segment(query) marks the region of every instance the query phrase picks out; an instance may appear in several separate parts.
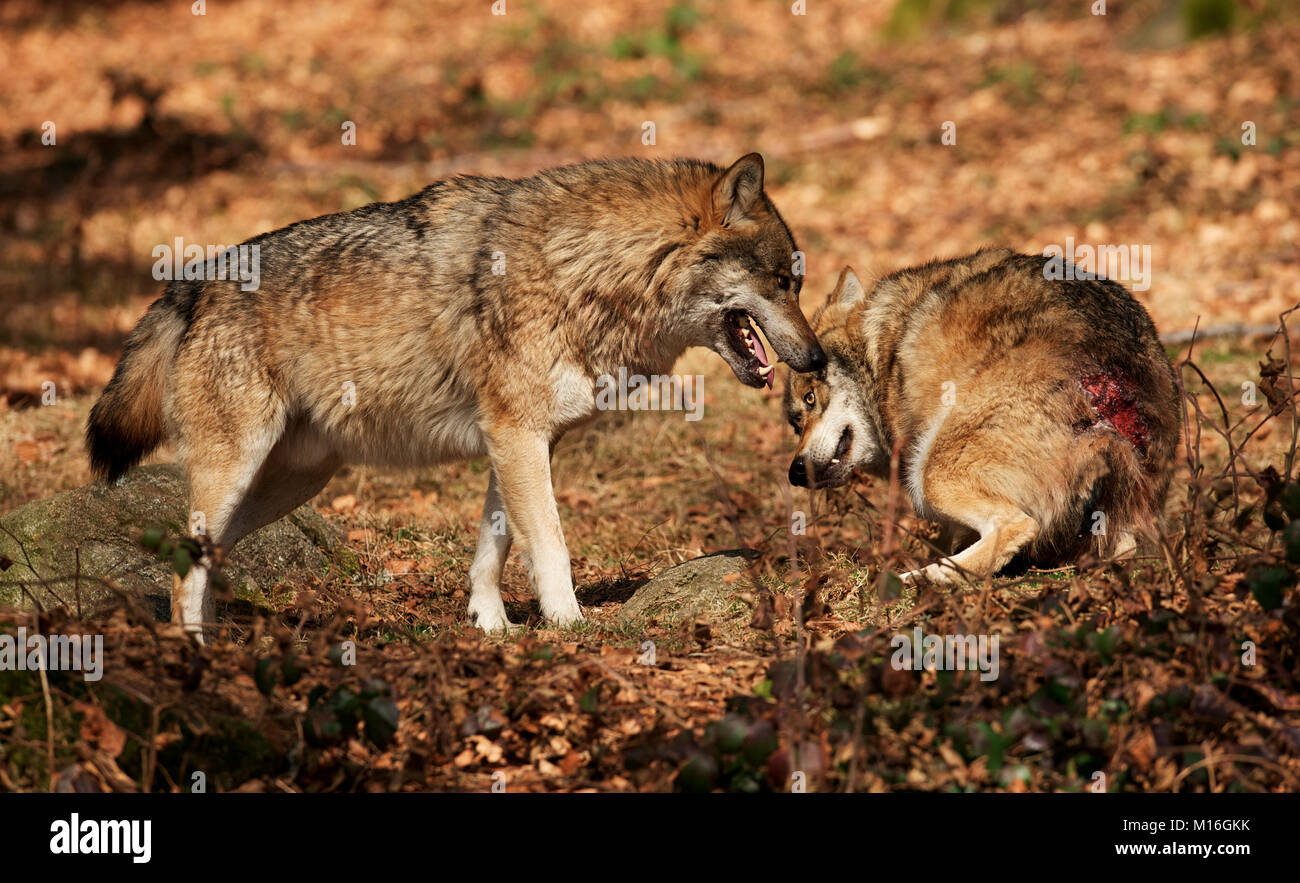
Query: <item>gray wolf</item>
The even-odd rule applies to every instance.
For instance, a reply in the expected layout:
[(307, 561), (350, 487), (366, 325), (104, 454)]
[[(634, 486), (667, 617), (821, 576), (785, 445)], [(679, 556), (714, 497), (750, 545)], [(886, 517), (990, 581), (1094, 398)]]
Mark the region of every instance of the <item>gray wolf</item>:
[(898, 445), (900, 475), (917, 513), (975, 540), (955, 555), (905, 575), (905, 581), (952, 582), (963, 576), (988, 577), (1013, 562), (1052, 567), (1089, 553), (1107, 557), (1130, 553), (1139, 534), (1152, 535), (1160, 521), (1180, 436), (1181, 410), (1172, 369), (1147, 313), (1124, 287), (1107, 279), (1048, 280), (1044, 258), (990, 248), (959, 259), (935, 262), (887, 275), (867, 291), (847, 266), (815, 321), (829, 364), (815, 373), (790, 376), (784, 395), (785, 417), (801, 440), (789, 472), (791, 484), (816, 488), (843, 485), (858, 471), (889, 478), (893, 451)]
[[(747, 386), (771, 386), (773, 367), (754, 328), (761, 329), (778, 356), (799, 372), (820, 368), (826, 359), (798, 304), (802, 277), (793, 273), (795, 240), (765, 192), (763, 158), (750, 153), (726, 169), (701, 161), (601, 160), (549, 170), (524, 179), (460, 176), (434, 184), (404, 200), (303, 221), (249, 240), (260, 249), (260, 288), (244, 292), (236, 280), (172, 281), (130, 335), (115, 374), (92, 411), (86, 433), (91, 463), (99, 475), (113, 481), (169, 436), (189, 477), (192, 500), (208, 542), (222, 550), (313, 497), (345, 462), (404, 468), (486, 455), (492, 463), (477, 550), (469, 575), (471, 621), (488, 631), (509, 627), (498, 585), (512, 542), (521, 548), (544, 618), (562, 626), (582, 619), (550, 479), (550, 454), (564, 432), (594, 416), (594, 378), (619, 372), (664, 375), (688, 346), (711, 347)], [(198, 634), (216, 617), (205, 567), (195, 567), (174, 592), (173, 617)]]

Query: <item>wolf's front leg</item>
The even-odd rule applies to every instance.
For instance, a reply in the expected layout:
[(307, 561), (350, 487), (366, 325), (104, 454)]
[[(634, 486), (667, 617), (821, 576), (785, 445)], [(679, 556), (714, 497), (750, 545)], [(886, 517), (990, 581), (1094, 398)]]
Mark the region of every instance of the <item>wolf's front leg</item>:
[(500, 591), (501, 576), (509, 554), (512, 538), (495, 471), (492, 469), (484, 506), (475, 558), (469, 572), (470, 601), (468, 610), (471, 622), (488, 632), (506, 630), (513, 626), (507, 617)]
[(550, 441), (540, 433), (514, 428), (506, 428), (492, 433), (489, 442), (492, 465), (511, 529), (528, 564), (533, 584), (544, 618), (558, 625), (567, 625), (583, 620), (573, 589), (569, 558), (552, 489), (550, 471)]

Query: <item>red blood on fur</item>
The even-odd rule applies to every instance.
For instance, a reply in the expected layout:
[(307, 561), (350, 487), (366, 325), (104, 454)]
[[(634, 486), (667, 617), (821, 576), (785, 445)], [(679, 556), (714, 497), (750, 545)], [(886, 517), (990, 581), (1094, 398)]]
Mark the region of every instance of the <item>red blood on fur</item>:
[(1126, 438), (1137, 448), (1145, 454), (1149, 440), (1149, 429), (1136, 408), (1132, 383), (1122, 376), (1105, 373), (1086, 375), (1080, 379), (1081, 386), (1090, 396), (1092, 409), (1098, 414), (1098, 423), (1108, 425)]

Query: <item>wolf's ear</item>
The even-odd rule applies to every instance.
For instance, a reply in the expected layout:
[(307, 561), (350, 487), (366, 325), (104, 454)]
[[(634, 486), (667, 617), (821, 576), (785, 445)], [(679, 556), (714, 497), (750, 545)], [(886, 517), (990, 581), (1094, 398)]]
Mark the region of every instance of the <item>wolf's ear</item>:
[(750, 153), (740, 158), (718, 178), (713, 187), (713, 202), (718, 215), (724, 225), (745, 217), (761, 198), (764, 184), (764, 161), (759, 153)]
[(845, 266), (841, 272), (834, 290), (828, 298), (827, 306), (838, 306), (846, 310), (853, 308), (866, 300), (866, 291), (851, 267)]

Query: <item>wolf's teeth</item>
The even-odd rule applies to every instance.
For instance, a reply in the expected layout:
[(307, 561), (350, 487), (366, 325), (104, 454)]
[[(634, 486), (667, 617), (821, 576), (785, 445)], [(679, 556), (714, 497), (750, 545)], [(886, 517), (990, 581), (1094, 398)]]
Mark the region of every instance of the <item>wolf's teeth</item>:
[(751, 338), (751, 334), (747, 329), (741, 328), (740, 332), (743, 338), (748, 342)]
[(830, 462), (831, 462), (832, 465), (836, 465), (841, 461), (837, 458), (832, 458)]
[(766, 377), (774, 370), (774, 366), (769, 365), (758, 368), (758, 372), (762, 377)]

